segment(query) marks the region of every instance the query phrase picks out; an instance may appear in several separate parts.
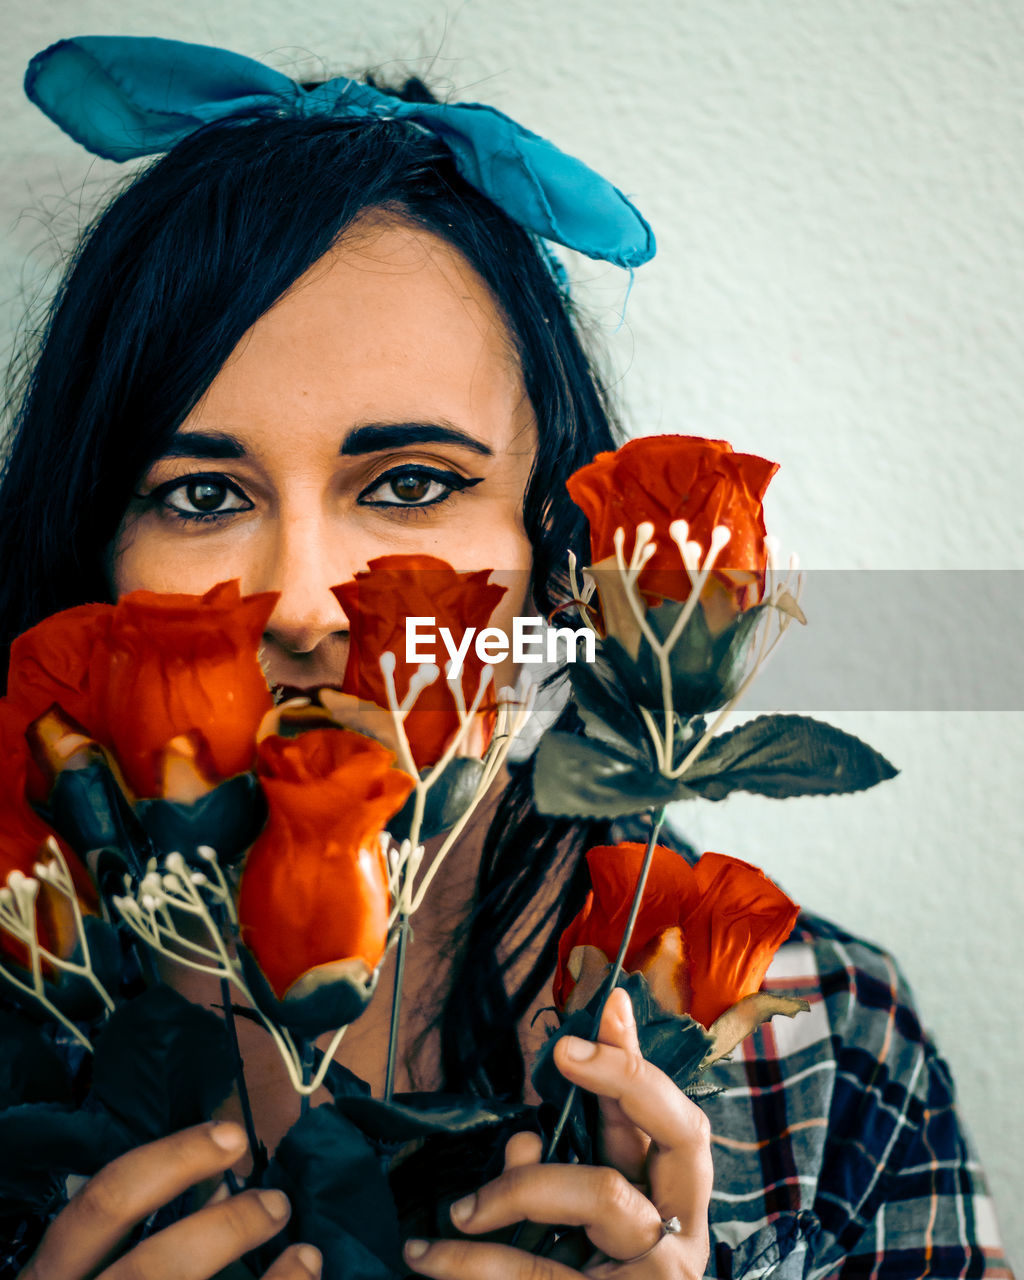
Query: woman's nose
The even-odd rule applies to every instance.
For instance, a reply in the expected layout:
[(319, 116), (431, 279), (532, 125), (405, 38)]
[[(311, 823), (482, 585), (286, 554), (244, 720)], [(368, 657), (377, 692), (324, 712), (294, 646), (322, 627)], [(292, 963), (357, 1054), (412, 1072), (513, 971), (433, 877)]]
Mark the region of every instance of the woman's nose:
[(297, 654), (311, 653), (326, 637), (349, 632), (349, 622), (344, 610), (329, 588), (350, 579), (357, 566), (348, 564), (338, 545), (337, 536), (333, 537), (318, 518), (307, 516), (281, 521), (276, 544), (263, 564), (263, 582), (259, 589), (279, 592), (279, 599), (267, 626), (266, 636), (289, 652)]

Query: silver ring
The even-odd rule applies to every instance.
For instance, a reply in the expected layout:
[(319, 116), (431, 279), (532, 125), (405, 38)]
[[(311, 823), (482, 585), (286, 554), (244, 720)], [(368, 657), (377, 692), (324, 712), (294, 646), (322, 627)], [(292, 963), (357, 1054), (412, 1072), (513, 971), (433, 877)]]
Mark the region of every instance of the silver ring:
[(655, 1243), (642, 1252), (630, 1258), (620, 1260), (614, 1265), (625, 1266), (637, 1262), (649, 1256), (653, 1251), (659, 1247), (666, 1237), (681, 1234), (683, 1229), (679, 1219), (676, 1215), (660, 1220), (660, 1234)]

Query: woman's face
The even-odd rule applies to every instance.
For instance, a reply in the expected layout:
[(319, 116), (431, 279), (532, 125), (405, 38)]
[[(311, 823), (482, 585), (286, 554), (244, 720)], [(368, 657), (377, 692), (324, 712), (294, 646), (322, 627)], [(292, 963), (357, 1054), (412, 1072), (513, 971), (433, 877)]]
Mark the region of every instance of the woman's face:
[(116, 595), (136, 589), (200, 594), (220, 581), (238, 578), (245, 593), (280, 592), (265, 638), (265, 667), (271, 684), (304, 688), (341, 681), (347, 648), (348, 619), (330, 590), (382, 554), (430, 553), (463, 570), (490, 568), (510, 588), (492, 622), (509, 630), (512, 615), (525, 612), (532, 555), (523, 524), (523, 500), (536, 448), (536, 423), (507, 329), (484, 283), (461, 255), (438, 236), (404, 221), (378, 215), (361, 220), (247, 332), (169, 448), (144, 474), (115, 541), (112, 574)]

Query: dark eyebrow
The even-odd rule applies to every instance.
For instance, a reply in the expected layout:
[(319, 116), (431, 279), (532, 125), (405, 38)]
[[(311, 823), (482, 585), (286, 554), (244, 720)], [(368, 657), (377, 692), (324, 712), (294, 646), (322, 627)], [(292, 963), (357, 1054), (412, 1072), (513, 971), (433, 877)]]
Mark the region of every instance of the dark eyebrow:
[(174, 436), (167, 447), (160, 456), (164, 458), (189, 457), (216, 459), (233, 459), (245, 456), (246, 451), (244, 445), (236, 438), (226, 433), (191, 432), (187, 431)]
[(404, 422), (400, 423), (370, 423), (357, 427), (346, 436), (339, 451), (342, 456), (353, 456), (399, 448), (413, 444), (432, 443), (448, 443), (457, 445), (486, 456), (493, 456), (493, 450), (482, 442), (455, 427), (441, 423)]

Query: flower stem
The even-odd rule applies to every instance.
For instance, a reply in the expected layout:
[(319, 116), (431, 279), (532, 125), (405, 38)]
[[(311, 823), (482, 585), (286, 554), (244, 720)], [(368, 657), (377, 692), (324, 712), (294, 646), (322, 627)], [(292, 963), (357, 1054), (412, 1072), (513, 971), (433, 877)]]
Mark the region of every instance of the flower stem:
[(384, 1090), (384, 1100), (390, 1102), (393, 1096), (400, 1022), (402, 992), (407, 944), (409, 929), (409, 915), (404, 912), (399, 916), (398, 925), (395, 969)]
[[(607, 977), (602, 985), (597, 1009), (594, 1015), (591, 1036), (596, 1037), (607, 999), (617, 985), (635, 926), (651, 865), (658, 836), (665, 817), (665, 806), (652, 812), (652, 823), (644, 858), (634, 893), (629, 917), (622, 938), (617, 956)], [(574, 1083), (570, 1087), (544, 1157), (544, 1164), (552, 1161), (576, 1097), (577, 1087)]]
[(266, 1153), (257, 1137), (238, 1039), (231, 994), (231, 987), (228, 978), (221, 978), (220, 983), (225, 1025), (233, 1058), (236, 1083), (253, 1166), (253, 1174), (260, 1174), (266, 1163)]
[(315, 1052), (315, 1044), (312, 1040), (301, 1042), (301, 1066), (303, 1090), (301, 1094), (300, 1109), (300, 1116), (304, 1117), (308, 1112), (310, 1107), (310, 1090)]

